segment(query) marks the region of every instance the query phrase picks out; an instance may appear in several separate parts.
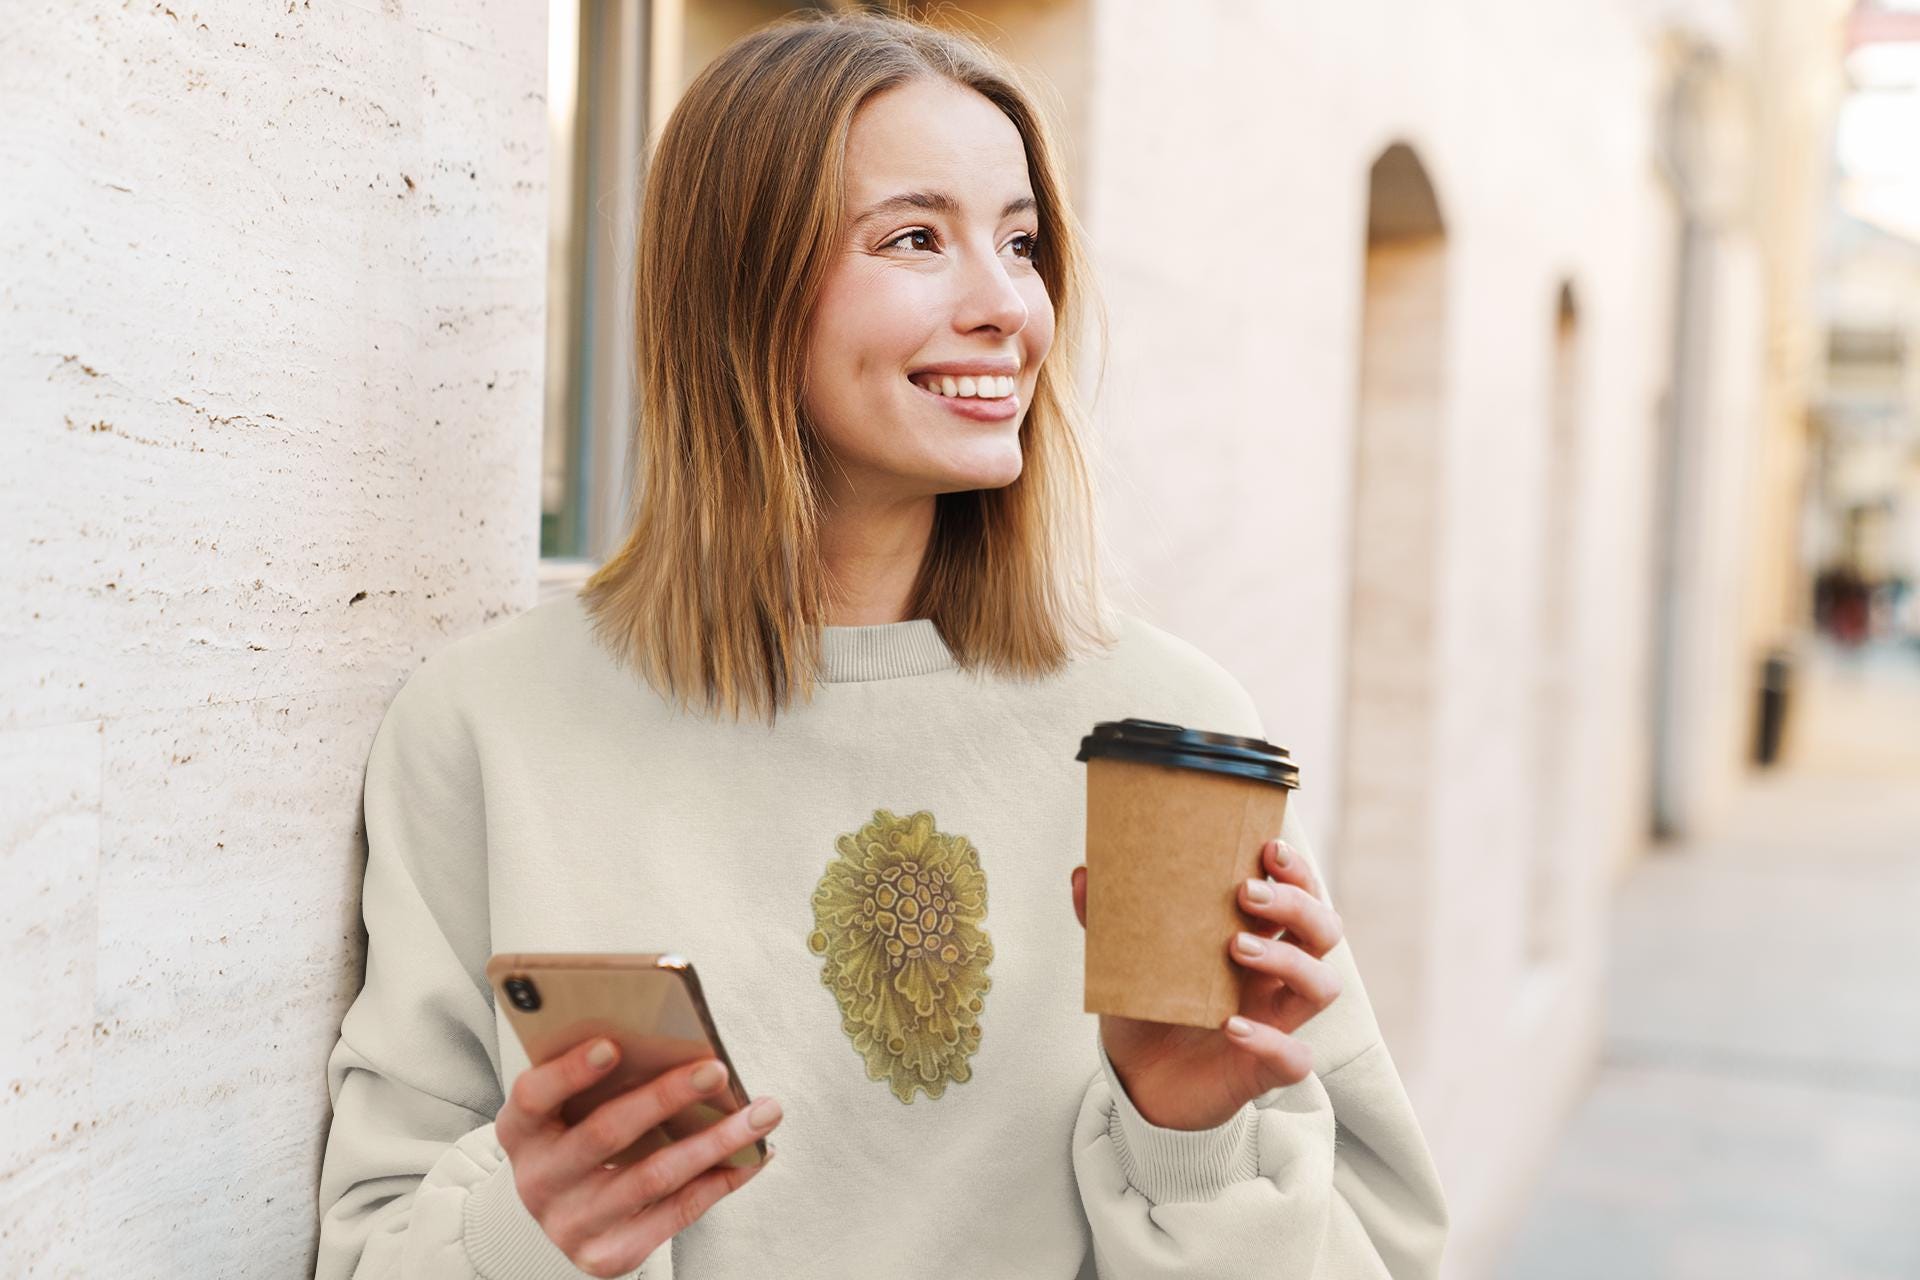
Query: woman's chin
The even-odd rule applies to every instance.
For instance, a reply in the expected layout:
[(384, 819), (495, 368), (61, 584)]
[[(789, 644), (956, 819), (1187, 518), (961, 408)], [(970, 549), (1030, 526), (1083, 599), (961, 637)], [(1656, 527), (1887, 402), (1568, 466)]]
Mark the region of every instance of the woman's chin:
[(1016, 440), (1008, 449), (992, 457), (969, 458), (965, 466), (954, 468), (958, 472), (956, 488), (969, 490), (1005, 487), (1018, 479), (1023, 467), (1022, 458)]
[(1017, 480), (1024, 466), (1017, 440), (1010, 436), (1004, 445), (983, 441), (973, 441), (964, 449), (956, 450), (949, 446), (931, 454), (922, 468), (915, 468), (915, 479), (928, 490), (936, 493), (957, 492), (1004, 487)]

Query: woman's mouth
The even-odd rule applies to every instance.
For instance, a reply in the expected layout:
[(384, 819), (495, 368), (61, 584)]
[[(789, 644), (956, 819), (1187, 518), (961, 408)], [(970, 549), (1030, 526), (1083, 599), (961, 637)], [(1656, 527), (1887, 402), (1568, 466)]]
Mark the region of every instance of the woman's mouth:
[[(941, 375), (923, 375), (907, 379), (919, 395), (938, 402), (949, 411), (959, 416), (978, 421), (998, 421), (1017, 416), (1020, 406), (1017, 381), (1013, 377), (957, 378)], [(987, 384), (984, 389), (993, 391), (1008, 388), (1007, 394), (982, 396), (983, 384)], [(938, 391), (929, 389), (929, 385), (940, 387)], [(959, 394), (970, 389), (974, 394)], [(946, 392), (950, 385), (953, 393)]]

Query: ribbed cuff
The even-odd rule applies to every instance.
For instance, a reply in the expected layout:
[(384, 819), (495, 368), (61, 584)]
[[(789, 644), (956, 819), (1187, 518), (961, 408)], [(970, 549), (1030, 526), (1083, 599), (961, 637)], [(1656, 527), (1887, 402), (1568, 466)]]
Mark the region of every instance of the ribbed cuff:
[(1250, 1101), (1223, 1124), (1204, 1130), (1177, 1130), (1154, 1125), (1141, 1115), (1116, 1074), (1096, 1027), (1096, 1045), (1115, 1103), (1109, 1118), (1109, 1136), (1118, 1151), (1122, 1169), (1128, 1183), (1152, 1204), (1213, 1200), (1226, 1186), (1259, 1177), (1256, 1106)]
[[(486, 1179), (469, 1193), (464, 1209), (463, 1228), (467, 1253), (477, 1273), (486, 1280), (581, 1280), (585, 1275), (550, 1238), (518, 1196), (510, 1164), (503, 1160)], [(623, 1274), (620, 1280), (637, 1280), (644, 1270), (645, 1265)]]

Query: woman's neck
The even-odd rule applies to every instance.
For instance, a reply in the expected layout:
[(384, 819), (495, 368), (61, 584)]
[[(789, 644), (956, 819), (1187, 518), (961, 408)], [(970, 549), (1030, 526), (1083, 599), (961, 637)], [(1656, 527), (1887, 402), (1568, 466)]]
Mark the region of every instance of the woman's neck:
[(937, 500), (935, 495), (921, 495), (897, 502), (838, 506), (821, 531), (821, 549), (828, 576), (830, 605), (827, 626), (856, 626), (904, 621), (931, 535)]

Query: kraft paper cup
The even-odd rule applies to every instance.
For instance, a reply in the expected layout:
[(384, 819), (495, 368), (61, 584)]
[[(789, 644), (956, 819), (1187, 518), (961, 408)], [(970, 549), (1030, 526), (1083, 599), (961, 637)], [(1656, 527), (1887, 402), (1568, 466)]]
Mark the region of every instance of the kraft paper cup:
[(1240, 881), (1265, 876), (1260, 847), (1280, 832), (1287, 800), (1300, 775), (1285, 750), (1265, 741), (1130, 717), (1097, 723), (1074, 758), (1087, 763), (1085, 1012), (1217, 1029), (1239, 1009), (1242, 972), (1225, 949), (1233, 935), (1246, 926), (1237, 895)]

